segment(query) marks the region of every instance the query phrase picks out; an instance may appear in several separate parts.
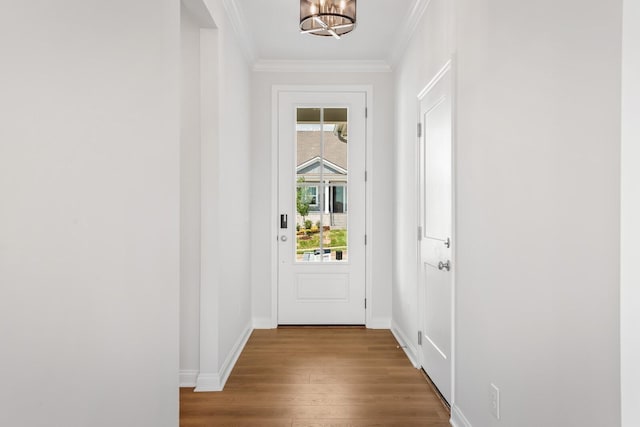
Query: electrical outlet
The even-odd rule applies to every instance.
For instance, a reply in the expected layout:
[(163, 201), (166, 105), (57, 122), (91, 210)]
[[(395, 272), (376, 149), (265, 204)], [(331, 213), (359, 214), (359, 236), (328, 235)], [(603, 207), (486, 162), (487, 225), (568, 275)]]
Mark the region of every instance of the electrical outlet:
[(493, 384), (490, 384), (490, 402), (491, 412), (494, 417), (499, 420), (500, 418), (500, 393), (498, 387)]

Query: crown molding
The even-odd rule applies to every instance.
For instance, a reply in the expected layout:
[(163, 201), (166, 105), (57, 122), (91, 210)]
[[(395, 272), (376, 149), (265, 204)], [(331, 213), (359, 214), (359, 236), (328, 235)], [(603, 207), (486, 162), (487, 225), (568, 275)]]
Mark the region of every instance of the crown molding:
[(413, 4), (403, 23), (399, 28), (401, 28), (395, 41), (394, 46), (388, 58), (388, 63), (395, 67), (407, 48), (410, 41), (419, 23), (432, 0), (414, 0)]
[(210, 10), (205, 3), (204, 0), (181, 0), (181, 2), (200, 26), (202, 28), (206, 28), (211, 29), (216, 28), (215, 22)]
[(222, 2), (227, 15), (230, 21), (234, 31), (239, 41), (242, 50), (246, 58), (251, 65), (256, 59), (255, 48), (248, 29), (241, 7), (236, 0), (223, 0)]
[(257, 60), (253, 66), (253, 71), (258, 72), (319, 72), (323, 73), (336, 72), (391, 72), (392, 68), (386, 61), (380, 60)]
[(244, 54), (249, 64), (253, 64), (253, 70), (257, 72), (391, 72), (393, 67), (397, 64), (407, 48), (409, 43), (429, 5), (432, 0), (414, 0), (409, 12), (404, 19), (387, 60), (266, 60), (257, 58), (255, 46), (250, 34), (241, 6), (237, 0), (222, 0), (225, 11)]

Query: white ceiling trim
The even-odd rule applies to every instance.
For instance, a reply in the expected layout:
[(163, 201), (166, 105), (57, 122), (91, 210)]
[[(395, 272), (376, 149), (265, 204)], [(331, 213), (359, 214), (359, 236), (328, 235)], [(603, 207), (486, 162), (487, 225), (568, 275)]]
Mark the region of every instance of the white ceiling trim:
[(421, 19), (432, 0), (415, 0), (409, 12), (404, 21), (404, 24), (400, 26), (401, 30), (396, 38), (394, 46), (388, 59), (388, 63), (394, 66), (397, 64), (407, 48), (410, 41)]
[(237, 36), (244, 54), (250, 64), (256, 60), (255, 48), (248, 29), (246, 23), (245, 19), (240, 6), (236, 0), (223, 0), (223, 5), (228, 17)]
[(211, 12), (203, 0), (181, 0), (181, 2), (190, 13), (195, 20), (197, 21), (201, 28), (213, 29), (217, 28), (216, 24), (211, 14)]
[(260, 72), (391, 72), (392, 68), (386, 61), (380, 60), (258, 60), (253, 66), (253, 71)]

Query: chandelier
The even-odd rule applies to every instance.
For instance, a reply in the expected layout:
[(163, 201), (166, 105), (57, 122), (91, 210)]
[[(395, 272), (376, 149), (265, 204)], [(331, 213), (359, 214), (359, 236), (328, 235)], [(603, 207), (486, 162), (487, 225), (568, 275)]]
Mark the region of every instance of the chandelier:
[(352, 31), (355, 27), (356, 21), (356, 0), (300, 0), (300, 27), (301, 33), (323, 36), (332, 36), (339, 40), (341, 35)]

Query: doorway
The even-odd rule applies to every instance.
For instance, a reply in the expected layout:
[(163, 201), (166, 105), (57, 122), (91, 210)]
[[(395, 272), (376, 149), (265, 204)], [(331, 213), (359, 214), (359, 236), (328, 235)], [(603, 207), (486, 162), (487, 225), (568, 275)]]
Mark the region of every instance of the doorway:
[(328, 325), (363, 325), (366, 321), (365, 301), (366, 237), (366, 92), (296, 92), (278, 93), (278, 109), (277, 138), (278, 160), (277, 253), (278, 325)]
[(453, 187), (452, 183), (453, 157), (453, 137), (452, 126), (453, 104), (453, 92), (450, 62), (419, 95), (420, 118), (419, 145), (419, 271), (419, 339), (421, 365), (448, 404), (452, 402), (453, 310), (454, 285), (452, 256), (453, 236)]

